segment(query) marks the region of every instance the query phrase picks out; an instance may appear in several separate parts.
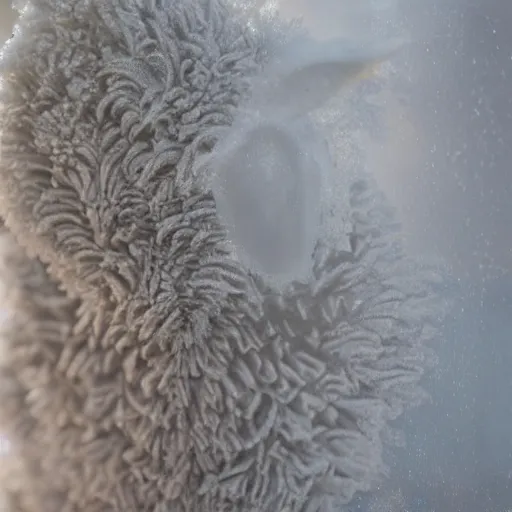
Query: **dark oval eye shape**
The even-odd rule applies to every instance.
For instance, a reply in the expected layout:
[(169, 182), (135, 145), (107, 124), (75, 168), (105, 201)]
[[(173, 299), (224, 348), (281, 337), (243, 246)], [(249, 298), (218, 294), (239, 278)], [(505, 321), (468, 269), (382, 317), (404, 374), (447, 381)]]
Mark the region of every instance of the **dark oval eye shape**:
[(281, 280), (290, 281), (304, 277), (311, 265), (311, 258), (318, 233), (320, 221), (321, 183), (321, 172), (314, 160), (302, 151), (296, 139), (279, 127), (268, 124), (258, 126), (248, 132), (241, 142), (225, 152), (224, 157), (218, 160), (213, 188), (219, 217), (227, 229), (229, 238), (241, 260), (253, 271)]

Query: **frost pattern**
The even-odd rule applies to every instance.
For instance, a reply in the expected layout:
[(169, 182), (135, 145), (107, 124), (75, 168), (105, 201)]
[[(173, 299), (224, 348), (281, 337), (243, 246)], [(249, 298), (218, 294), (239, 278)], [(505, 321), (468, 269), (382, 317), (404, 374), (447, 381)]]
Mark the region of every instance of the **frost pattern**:
[(335, 512), (358, 491), (369, 489), (385, 471), (381, 450), (383, 440), (394, 438), (387, 424), (423, 396), (417, 383), (430, 357), (425, 344), (433, 337), (440, 303), (430, 289), (432, 278), (403, 257), (382, 202), (364, 180), (354, 182), (349, 189), (349, 244), (345, 251), (320, 243), (314, 248), (312, 277), (277, 293), (246, 271), (232, 255), (211, 194), (195, 182), (194, 163), (216, 147), (215, 128), (229, 126), (240, 102), (249, 92), (249, 78), (261, 68), (274, 42), (271, 28), (259, 34), (218, 0), (33, 0), (0, 63), (5, 86), (0, 92), (1, 166), (0, 213), (4, 219), (2, 265), (11, 319), (4, 328), (5, 347), (0, 374), (0, 428), (12, 445), (0, 468), (9, 512), (235, 512)]

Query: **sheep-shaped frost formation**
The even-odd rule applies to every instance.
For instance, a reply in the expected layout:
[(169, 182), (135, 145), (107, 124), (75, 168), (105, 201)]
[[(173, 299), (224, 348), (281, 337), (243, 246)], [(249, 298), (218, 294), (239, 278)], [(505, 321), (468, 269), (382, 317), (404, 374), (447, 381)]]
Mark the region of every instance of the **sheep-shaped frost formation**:
[(347, 190), (347, 244), (317, 239), (332, 208), (324, 207), (327, 184), (344, 170), (325, 156), (325, 145), (306, 114), (375, 59), (371, 51), (354, 59), (335, 51), (322, 63), (313, 57), (319, 48), (302, 36), (288, 36), (274, 19), (247, 19), (248, 12), (217, 0), (33, 0), (25, 9), (18, 30), (4, 52), (1, 63), (0, 117), (2, 246), (3, 278), (9, 315), (3, 331), (0, 389), (0, 430), (8, 436), (11, 450), (1, 458), (1, 484), (9, 512), (222, 512), (332, 512), (348, 502), (355, 492), (369, 489), (385, 471), (381, 453), (389, 422), (422, 396), (417, 383), (428, 358), (424, 343), (435, 334), (436, 311), (429, 277), (405, 258), (392, 232), (392, 221), (365, 179), (354, 181)]

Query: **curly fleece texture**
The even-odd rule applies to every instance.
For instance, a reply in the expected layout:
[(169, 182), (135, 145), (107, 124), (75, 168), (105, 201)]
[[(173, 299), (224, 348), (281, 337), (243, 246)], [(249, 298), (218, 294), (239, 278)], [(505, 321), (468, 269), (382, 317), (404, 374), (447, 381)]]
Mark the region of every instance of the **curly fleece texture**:
[(357, 492), (369, 489), (383, 473), (382, 444), (388, 423), (423, 395), (417, 385), (426, 361), (425, 342), (435, 334), (431, 324), (437, 315), (428, 279), (404, 257), (392, 232), (392, 221), (363, 179), (350, 187), (350, 250), (339, 250), (318, 242), (311, 279), (275, 293), (232, 256), (210, 192), (194, 186), (192, 166), (197, 156), (216, 150), (210, 127), (229, 126), (238, 104), (250, 91), (248, 78), (261, 69), (273, 44), (273, 31), (248, 29), (241, 12), (216, 0), (34, 0), (23, 16), (20, 28), (2, 58), (0, 208), (4, 223), (2, 239), (2, 273), (10, 316), (3, 333), (0, 384), (0, 429), (10, 438), (11, 452), (1, 460), (1, 482), (8, 512), (335, 512)]

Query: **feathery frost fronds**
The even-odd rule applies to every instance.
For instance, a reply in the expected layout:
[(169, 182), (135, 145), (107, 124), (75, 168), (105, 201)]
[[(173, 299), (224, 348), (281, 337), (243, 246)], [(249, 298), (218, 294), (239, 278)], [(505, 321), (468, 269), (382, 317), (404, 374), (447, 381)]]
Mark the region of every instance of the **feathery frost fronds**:
[(214, 196), (197, 174), (197, 163), (215, 152), (222, 129), (232, 126), (240, 106), (250, 97), (252, 81), (287, 38), (266, 18), (249, 27), (241, 11), (217, 0), (32, 0), (0, 64), (4, 85), (0, 93), (0, 213), (5, 223), (2, 236), (2, 275), (6, 286), (9, 320), (4, 327), (0, 382), (0, 431), (7, 435), (12, 449), (2, 458), (0, 472), (9, 512), (335, 512), (357, 492), (367, 490), (385, 473), (381, 443), (393, 437), (389, 422), (422, 396), (417, 382), (430, 359), (427, 343), (434, 336), (440, 301), (434, 301), (433, 278), (405, 258), (393, 233), (390, 217), (364, 177), (347, 187), (346, 245), (342, 248), (321, 239), (314, 245), (309, 279), (276, 289), (235, 257), (217, 213)]

